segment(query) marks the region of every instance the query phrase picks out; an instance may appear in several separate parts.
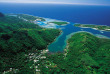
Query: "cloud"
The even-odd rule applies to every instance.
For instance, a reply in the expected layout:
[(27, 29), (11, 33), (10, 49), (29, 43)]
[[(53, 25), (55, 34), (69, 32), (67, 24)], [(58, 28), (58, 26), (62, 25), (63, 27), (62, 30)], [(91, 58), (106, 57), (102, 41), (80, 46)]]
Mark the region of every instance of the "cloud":
[(0, 2), (9, 2), (13, 3), (11, 2), (18, 3), (45, 3), (58, 4), (75, 4), (88, 5), (110, 5), (109, 2), (110, 4), (110, 0), (0, 0)]

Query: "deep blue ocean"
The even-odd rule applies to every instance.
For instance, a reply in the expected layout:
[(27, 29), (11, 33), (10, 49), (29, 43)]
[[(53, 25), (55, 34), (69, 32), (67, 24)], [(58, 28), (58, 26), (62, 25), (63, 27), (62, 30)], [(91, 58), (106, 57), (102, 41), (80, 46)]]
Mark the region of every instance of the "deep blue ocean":
[(62, 26), (59, 28), (65, 28), (61, 30), (64, 32), (56, 39), (56, 41), (51, 44), (50, 44), (48, 48), (50, 52), (54, 52), (63, 51), (66, 46), (67, 37), (72, 33), (74, 33), (80, 31), (86, 31), (91, 33), (95, 35), (102, 35), (110, 38), (110, 32), (103, 32), (96, 30), (95, 30), (88, 28), (84, 28), (74, 27), (73, 25), (74, 23), (91, 24), (102, 25), (106, 25), (110, 26), (110, 6), (98, 6), (82, 5), (66, 5), (60, 4), (62, 5), (58, 4), (22, 4), (24, 3), (20, 4), (6, 3), (0, 3), (0, 12), (7, 13), (20, 13), (34, 15), (34, 16), (38, 16), (42, 17), (55, 19), (60, 20), (66, 21), (70, 22), (70, 24), (62, 27)]
[(20, 13), (29, 14), (42, 17), (57, 19), (76, 23), (92, 24), (110, 25), (110, 6), (98, 6), (82, 5), (69, 5), (63, 4), (65, 5), (61, 4), (25, 4), (21, 3), (23, 4), (15, 3), (16, 4), (12, 3), (0, 3), (0, 12), (7, 13)]

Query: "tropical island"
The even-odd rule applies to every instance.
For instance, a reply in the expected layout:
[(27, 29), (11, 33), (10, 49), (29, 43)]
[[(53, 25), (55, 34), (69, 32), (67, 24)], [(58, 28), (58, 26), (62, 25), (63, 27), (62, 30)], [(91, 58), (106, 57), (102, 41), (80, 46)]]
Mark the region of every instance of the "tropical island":
[(55, 21), (51, 22), (47, 22), (49, 23), (47, 24), (52, 23), (59, 25), (63, 25), (70, 24), (68, 22), (58, 21)]
[(84, 32), (78, 32), (72, 35), (70, 39), (69, 38), (67, 42), (67, 46), (64, 51), (65, 52), (57, 53), (51, 53), (46, 50), (47, 46), (55, 40), (55, 38), (59, 36), (60, 33), (61, 35), (61, 30), (57, 29), (53, 29), (43, 28), (37, 24), (33, 22), (37, 20), (36, 19), (33, 15), (32, 17), (29, 15), (21, 14), (11, 15), (0, 13), (0, 74), (15, 74), (13, 73), (20, 74), (66, 74), (105, 74), (109, 73), (110, 69), (109, 63), (110, 57), (110, 39), (108, 38), (99, 38), (90, 33)]
[(90, 28), (98, 30), (109, 31), (110, 31), (110, 26), (102, 25), (97, 25), (85, 24), (74, 24), (74, 26), (79, 27), (86, 28)]

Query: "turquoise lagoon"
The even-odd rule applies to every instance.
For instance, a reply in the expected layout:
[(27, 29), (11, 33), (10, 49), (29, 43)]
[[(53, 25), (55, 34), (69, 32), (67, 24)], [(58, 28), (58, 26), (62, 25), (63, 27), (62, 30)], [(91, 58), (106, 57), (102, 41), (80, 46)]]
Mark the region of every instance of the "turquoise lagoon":
[(66, 47), (67, 43), (67, 41), (71, 36), (72, 35), (77, 32), (83, 32), (81, 31), (89, 32), (99, 37), (110, 38), (110, 32), (105, 31), (101, 31), (89, 28), (84, 28), (76, 27), (75, 28), (74, 23), (70, 22), (71, 23), (64, 26), (60, 26), (55, 24), (49, 24), (46, 22), (58, 21), (60, 20), (50, 19), (46, 19), (45, 17), (46, 21), (44, 22), (39, 21), (37, 22), (41, 27), (48, 28), (52, 28), (61, 29), (62, 31), (61, 35), (58, 36), (60, 37), (57, 37), (55, 41), (48, 46), (49, 53), (50, 52), (63, 52)]

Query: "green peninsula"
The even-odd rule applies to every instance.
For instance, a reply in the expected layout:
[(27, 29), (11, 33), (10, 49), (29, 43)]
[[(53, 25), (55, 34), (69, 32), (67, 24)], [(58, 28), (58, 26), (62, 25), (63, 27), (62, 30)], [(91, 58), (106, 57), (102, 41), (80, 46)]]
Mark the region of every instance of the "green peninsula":
[(74, 24), (74, 26), (78, 27), (91, 28), (98, 30), (109, 31), (110, 31), (110, 26), (101, 25), (97, 25), (85, 24)]
[(53, 23), (59, 25), (64, 25), (68, 24), (68, 22), (64, 22), (56, 21), (54, 22), (47, 22), (49, 23)]

